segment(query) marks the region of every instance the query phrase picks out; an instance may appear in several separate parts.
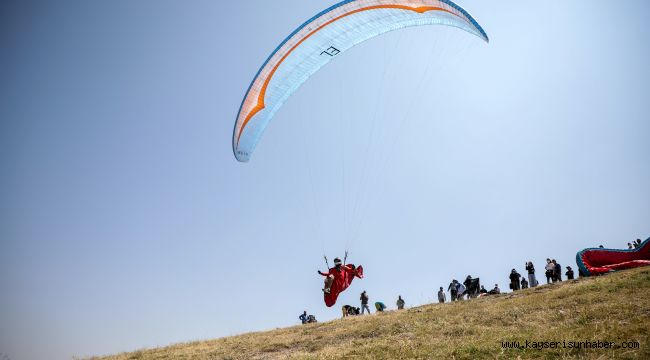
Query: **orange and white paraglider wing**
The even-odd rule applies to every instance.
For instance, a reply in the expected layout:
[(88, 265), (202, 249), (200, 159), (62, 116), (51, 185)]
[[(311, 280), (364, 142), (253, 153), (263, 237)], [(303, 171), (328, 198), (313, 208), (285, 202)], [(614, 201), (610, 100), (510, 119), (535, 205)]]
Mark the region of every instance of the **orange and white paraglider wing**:
[(284, 40), (267, 59), (253, 80), (244, 98), (238, 114), (234, 129), (232, 143), (234, 154), (238, 161), (248, 162), (265, 128), (271, 119), (293, 92), (313, 74), (326, 64), (352, 47), (364, 41), (390, 31), (412, 26), (441, 25), (456, 27), (475, 35), (487, 42), (488, 38), (481, 26), (463, 9), (449, 0), (346, 0), (325, 10), (303, 24)]

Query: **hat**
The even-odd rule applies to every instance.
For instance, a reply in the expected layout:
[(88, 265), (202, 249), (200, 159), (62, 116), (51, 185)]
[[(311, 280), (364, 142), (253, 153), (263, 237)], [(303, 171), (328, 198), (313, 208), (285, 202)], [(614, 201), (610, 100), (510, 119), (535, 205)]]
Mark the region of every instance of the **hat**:
[(342, 262), (339, 258), (335, 258), (334, 260), (334, 264), (337, 265), (342, 264)]

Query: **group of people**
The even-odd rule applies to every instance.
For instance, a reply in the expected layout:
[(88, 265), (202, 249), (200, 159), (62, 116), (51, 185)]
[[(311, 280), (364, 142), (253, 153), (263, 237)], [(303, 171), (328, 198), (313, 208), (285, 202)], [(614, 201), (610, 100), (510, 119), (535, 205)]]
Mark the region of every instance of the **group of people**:
[[(478, 278), (473, 279), (468, 275), (463, 284), (454, 279), (449, 285), (447, 290), (450, 294), (450, 301), (454, 301), (463, 300), (467, 295), (467, 299), (485, 294), (500, 294), (500, 290), (497, 283), (491, 291), (487, 291), (482, 285), (477, 293), (476, 289), (479, 287)], [(509, 287), (514, 291), (540, 285), (536, 279), (535, 268), (531, 261), (525, 263), (525, 269), (528, 277), (523, 277), (516, 269), (512, 269), (509, 275), (510, 284)], [(547, 284), (563, 281), (562, 274), (562, 266), (554, 259), (546, 258), (545, 275), (547, 280)], [(566, 266), (566, 270), (564, 274), (567, 280), (575, 280), (575, 273), (571, 266)], [(440, 303), (446, 302), (447, 298), (443, 287), (440, 287), (437, 296)], [(635, 249), (640, 247), (642, 243), (641, 239), (636, 239), (635, 241), (627, 244), (629, 249)], [(601, 244), (599, 248), (605, 248)]]
[[(474, 278), (470, 275), (468, 275), (462, 284), (454, 278), (447, 289), (450, 293), (450, 300), (452, 301), (463, 300), (467, 295), (467, 299), (477, 297), (483, 291), (487, 292), (480, 284), (480, 278)], [(438, 298), (439, 302), (446, 302), (446, 297), (444, 291), (441, 286), (438, 292)]]
[[(488, 291), (484, 286), (480, 285), (480, 279), (468, 275), (462, 283), (454, 278), (446, 290), (450, 293), (450, 302), (474, 298), (479, 296), (500, 294), (501, 290), (496, 283), (492, 289)], [(532, 262), (529, 261), (525, 263), (526, 277), (522, 276), (516, 269), (512, 269), (509, 275), (510, 285), (510, 289), (514, 291), (531, 287), (535, 287), (539, 285), (536, 276), (536, 271)], [(362, 315), (366, 313), (371, 314), (369, 303), (370, 299), (365, 289), (361, 294), (359, 299), (361, 304), (360, 308), (348, 305), (344, 305), (342, 308), (343, 317), (358, 315)], [(549, 258), (544, 269), (548, 284), (562, 281), (562, 266), (554, 259)], [(299, 317), (303, 324), (315, 322), (313, 315), (307, 315), (306, 311)], [(443, 287), (440, 287), (437, 296), (439, 303), (443, 303), (447, 301), (446, 293)], [(326, 276), (323, 292), (328, 293), (333, 280), (333, 276)], [(376, 312), (384, 312), (388, 307), (381, 301), (374, 302)], [(574, 272), (571, 266), (567, 266), (565, 274), (568, 280), (574, 280)], [(404, 309), (405, 305), (405, 300), (399, 295), (396, 304), (398, 310)], [(637, 247), (640, 242), (638, 239), (633, 245)], [(335, 264), (340, 265), (340, 260), (336, 259)], [(313, 321), (309, 321), (311, 316)], [(327, 274), (320, 273), (324, 275), (331, 275)]]
[[(369, 305), (369, 296), (365, 290), (361, 294), (359, 299), (361, 303), (361, 311), (359, 315), (363, 315), (365, 311), (369, 314), (371, 313)], [(376, 312), (382, 312), (386, 310), (387, 306), (381, 301), (374, 302)], [(399, 294), (396, 304), (398, 310), (402, 310), (405, 306), (405, 302), (403, 298)]]
[[(450, 293), (450, 302), (473, 298), (484, 295), (494, 295), (502, 293), (497, 283), (492, 290), (485, 289), (480, 283), (479, 278), (472, 278), (469, 274), (463, 283), (453, 279), (446, 290)], [(525, 263), (526, 277), (522, 276), (514, 267), (509, 274), (510, 285), (510, 289), (514, 291), (531, 287), (535, 287), (539, 285), (536, 276), (536, 271), (532, 262), (529, 261)], [(547, 258), (545, 267), (544, 267), (547, 284), (559, 282), (563, 281), (562, 276), (562, 266), (554, 259)], [(357, 308), (346, 304), (342, 309), (344, 317), (352, 315), (362, 315), (366, 312), (370, 315), (369, 297), (366, 291), (363, 291), (360, 296), (361, 307)], [(319, 271), (318, 273), (326, 277), (324, 283), (323, 293), (329, 294), (336, 275), (331, 272), (327, 273), (323, 273)], [(305, 311), (298, 317), (303, 324), (316, 322), (316, 318)], [(447, 297), (443, 287), (440, 287), (437, 296), (439, 303), (443, 303), (447, 301)], [(575, 275), (571, 266), (566, 266), (566, 271), (564, 274), (567, 280), (575, 280)], [(384, 312), (387, 308), (383, 302), (379, 301), (374, 303), (376, 312)], [(635, 249), (640, 247), (643, 242), (639, 239), (627, 244), (629, 250)], [(396, 303), (397, 309), (402, 310), (405, 306), (405, 300), (399, 295)], [(329, 270), (339, 269), (341, 266), (341, 260), (337, 258), (335, 261), (335, 268)], [(354, 272), (356, 269), (351, 265), (349, 271)], [(601, 244), (599, 248), (605, 248)]]
[[(342, 316), (344, 317), (362, 315), (367, 312), (369, 314), (371, 313), (370, 308), (368, 304), (370, 299), (365, 289), (360, 296), (361, 307), (355, 307), (350, 305), (346, 305), (342, 306)], [(299, 316), (299, 320), (304, 324), (313, 323), (317, 322), (314, 315), (308, 315), (306, 310)], [(374, 303), (374, 305), (376, 312), (383, 312), (388, 308), (382, 301), (378, 301)], [(405, 307), (405, 300), (399, 294), (396, 304), (398, 310), (403, 310)]]
[[(500, 294), (500, 290), (497, 283), (495, 287), (489, 291), (486, 288), (480, 284), (480, 278), (473, 278), (469, 274), (463, 283), (461, 283), (455, 279), (450, 283), (447, 290), (450, 294), (450, 301), (456, 301), (473, 298), (487, 294)], [(440, 287), (437, 295), (439, 303), (443, 303), (446, 302), (446, 294), (442, 286)]]
[[(450, 293), (450, 301), (455, 301), (472, 298), (484, 295), (493, 295), (502, 293), (497, 283), (489, 292), (484, 286), (480, 285), (478, 278), (472, 278), (469, 274), (463, 283), (453, 279), (446, 290)], [(509, 275), (510, 284), (509, 288), (514, 291), (531, 287), (535, 287), (539, 285), (537, 280), (533, 263), (529, 261), (525, 263), (525, 269), (528, 276), (522, 276), (516, 269), (512, 269)], [(545, 274), (547, 279), (547, 283), (562, 281), (562, 266), (554, 259), (547, 259), (547, 263), (545, 267)], [(438, 302), (443, 303), (447, 301), (446, 293), (441, 286), (437, 294)], [(575, 277), (574, 272), (571, 266), (567, 266), (565, 274), (568, 280), (573, 280)]]
[(315, 323), (317, 322), (316, 317), (313, 315), (308, 315), (306, 310), (299, 316), (299, 320), (303, 323), (301, 324)]
[(466, 291), (466, 286), (455, 279), (453, 279), (451, 283), (449, 285), (447, 290), (450, 292), (450, 299), (453, 303), (453, 301), (462, 300)]
[[(554, 259), (550, 260), (552, 259), (546, 258), (547, 263), (545, 267), (545, 273), (547, 280), (547, 284), (551, 283), (560, 282), (562, 281), (562, 266)], [(565, 274), (568, 280), (573, 280), (575, 277), (574, 272), (571, 266), (567, 266)]]
[(635, 249), (639, 247), (640, 247), (641, 243), (642, 243), (641, 239), (636, 239), (634, 242), (626, 244), (628, 245), (628, 249)]
[[(527, 278), (518, 273), (516, 269), (512, 269), (510, 275), (509, 274), (510, 283), (509, 287), (514, 291), (531, 287), (535, 287), (539, 285), (535, 273), (535, 268), (532, 262), (525, 262), (525, 269), (527, 273)], [(562, 281), (562, 266), (554, 259), (546, 258), (545, 274), (548, 284)], [(567, 266), (565, 274), (568, 280), (573, 280), (575, 277), (574, 272), (571, 266)]]

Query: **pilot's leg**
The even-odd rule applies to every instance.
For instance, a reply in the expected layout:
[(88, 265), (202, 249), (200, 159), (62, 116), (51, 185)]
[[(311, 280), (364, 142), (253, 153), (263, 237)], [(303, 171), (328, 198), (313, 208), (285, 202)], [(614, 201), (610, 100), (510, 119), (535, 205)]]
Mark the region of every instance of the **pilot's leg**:
[(331, 289), (332, 284), (334, 280), (334, 276), (332, 275), (330, 275), (326, 277), (324, 281), (324, 287), (323, 291), (327, 294), (329, 294)]

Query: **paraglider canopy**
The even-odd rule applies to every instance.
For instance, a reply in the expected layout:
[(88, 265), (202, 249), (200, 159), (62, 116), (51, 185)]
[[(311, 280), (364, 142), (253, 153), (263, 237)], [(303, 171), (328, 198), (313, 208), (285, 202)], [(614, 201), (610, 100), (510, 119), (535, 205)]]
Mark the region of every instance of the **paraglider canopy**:
[(576, 261), (580, 271), (581, 275), (586, 276), (599, 275), (614, 271), (643, 266), (650, 266), (650, 238), (644, 241), (639, 247), (632, 249), (616, 249), (594, 248), (585, 249), (577, 253), (576, 257)]
[(462, 8), (449, 0), (345, 0), (321, 12), (300, 26), (277, 47), (262, 66), (253, 80), (242, 102), (234, 128), (232, 143), (234, 155), (239, 162), (248, 162), (268, 123), (283, 104), (309, 77), (333, 59), (352, 47), (364, 41), (390, 31), (407, 27), (429, 25), (444, 25), (459, 28), (489, 42), (488, 36), (479, 24)]

